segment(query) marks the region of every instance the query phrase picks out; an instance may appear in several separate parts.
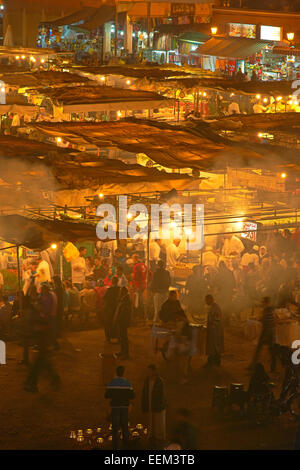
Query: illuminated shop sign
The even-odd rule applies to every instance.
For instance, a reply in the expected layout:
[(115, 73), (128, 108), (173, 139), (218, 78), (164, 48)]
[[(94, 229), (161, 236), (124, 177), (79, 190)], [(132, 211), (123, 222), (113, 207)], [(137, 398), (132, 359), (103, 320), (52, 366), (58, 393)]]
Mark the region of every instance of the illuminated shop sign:
[(194, 16), (195, 14), (195, 4), (183, 3), (172, 3), (171, 6), (171, 16)]
[(229, 23), (229, 36), (234, 37), (240, 37), (256, 39), (256, 25), (248, 24), (233, 23)]
[(272, 26), (261, 25), (260, 32), (260, 39), (265, 40), (277, 41), (281, 41), (282, 37), (282, 27)]

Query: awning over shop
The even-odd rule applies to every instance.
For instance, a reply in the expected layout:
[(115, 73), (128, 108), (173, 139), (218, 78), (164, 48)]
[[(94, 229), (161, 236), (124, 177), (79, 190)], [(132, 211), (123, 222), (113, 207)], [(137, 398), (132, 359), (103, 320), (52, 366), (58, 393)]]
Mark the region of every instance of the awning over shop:
[(3, 115), (9, 113), (16, 113), (20, 115), (35, 116), (37, 115), (40, 110), (40, 108), (36, 106), (31, 105), (7, 104), (0, 104), (0, 115)]
[(97, 240), (95, 226), (91, 224), (80, 222), (69, 222), (57, 220), (35, 220), (15, 214), (12, 215), (0, 216), (0, 238), (14, 245), (24, 246), (28, 248), (40, 250), (48, 248), (53, 242), (67, 241), (76, 242), (80, 241), (93, 240)]
[(147, 67), (131, 66), (120, 66), (122, 65), (110, 66), (90, 67), (86, 66), (82, 67), (78, 67), (74, 68), (74, 71), (79, 70), (86, 73), (97, 75), (120, 75), (125, 77), (138, 78), (145, 78), (151, 80), (161, 80), (172, 77), (180, 77), (184, 76), (188, 77), (192, 74), (189, 72), (185, 72), (179, 69), (174, 69), (160, 68), (151, 66)]
[(199, 32), (199, 33), (207, 35), (207, 37), (209, 37), (210, 31), (210, 24), (198, 23), (195, 23), (191, 24), (164, 24), (158, 25), (155, 29), (158, 33), (163, 34), (178, 34), (176, 35), (182, 34), (188, 32)]
[(82, 86), (78, 87), (69, 87), (42, 89), (36, 90), (51, 99), (53, 103), (63, 106), (63, 113), (74, 113), (111, 110), (130, 110), (149, 109), (159, 107), (166, 107), (174, 105), (174, 101), (166, 98), (156, 93), (138, 90), (123, 89), (105, 86)]
[(298, 47), (277, 47), (275, 46), (272, 51), (273, 54), (288, 56), (295, 56), (299, 57), (300, 55), (300, 48)]
[(81, 24), (80, 23), (80, 28), (87, 31), (92, 31), (104, 25), (105, 23), (113, 20), (115, 16), (115, 7), (113, 6), (108, 5), (104, 5), (99, 8), (85, 21)]
[(52, 21), (48, 21), (41, 23), (43, 25), (55, 27), (69, 25), (81, 22), (81, 21), (86, 20), (92, 16), (98, 9), (96, 8), (89, 7), (85, 7), (78, 10), (71, 14), (57, 19)]
[(209, 40), (210, 35), (201, 32), (191, 31), (184, 33), (178, 37), (178, 41), (192, 43), (200, 44), (204, 43)]
[(116, 147), (135, 154), (143, 153), (155, 162), (167, 168), (193, 168), (203, 170), (224, 170), (228, 166), (266, 168), (272, 164), (274, 169), (274, 161), (293, 162), (300, 158), (300, 152), (279, 147), (260, 144), (256, 145), (248, 145), (241, 143), (236, 143), (221, 137), (206, 125), (196, 130), (178, 126), (174, 127), (168, 124), (151, 121), (129, 119), (117, 122), (89, 123), (66, 122), (62, 123), (44, 123), (36, 124), (35, 128), (48, 135), (54, 137), (60, 136), (67, 141), (73, 137), (81, 137), (83, 143), (91, 143), (99, 148), (108, 147)]
[(199, 46), (195, 52), (201, 55), (206, 55), (220, 57), (224, 57), (240, 59), (245, 59), (261, 51), (267, 44), (266, 42), (256, 40), (252, 39), (242, 38), (212, 38), (204, 44)]

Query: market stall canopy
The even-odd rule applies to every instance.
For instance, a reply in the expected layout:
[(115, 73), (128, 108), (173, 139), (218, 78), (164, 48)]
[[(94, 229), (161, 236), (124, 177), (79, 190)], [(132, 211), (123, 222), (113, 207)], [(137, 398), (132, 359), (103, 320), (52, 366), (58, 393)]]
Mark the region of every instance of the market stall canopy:
[(78, 84), (86, 84), (91, 81), (86, 77), (80, 76), (76, 74), (66, 72), (54, 71), (39, 71), (37, 72), (29, 72), (9, 73), (5, 73), (0, 76), (0, 80), (9, 86), (20, 87), (18, 88), (47, 87), (51, 87), (71, 85)]
[(174, 69), (160, 68), (152, 66), (145, 67), (131, 66), (122, 66), (118, 65), (112, 66), (108, 65), (108, 66), (91, 67), (87, 66), (74, 68), (75, 71), (79, 70), (86, 73), (97, 75), (118, 75), (126, 77), (137, 78), (141, 79), (145, 78), (151, 80), (161, 80), (172, 77), (187, 77), (191, 75), (190, 71), (189, 73), (179, 69)]
[(284, 129), (282, 128), (291, 129), (293, 128), (300, 133), (300, 113), (292, 112), (288, 113), (264, 113), (243, 115), (243, 114), (227, 116), (225, 117), (211, 122), (210, 126), (215, 129), (253, 129), (257, 129), (265, 131), (272, 129)]
[(84, 122), (44, 123), (35, 124), (36, 128), (48, 135), (54, 137), (60, 136), (67, 141), (80, 137), (84, 143), (92, 143), (100, 148), (107, 147), (116, 147), (135, 154), (143, 153), (155, 162), (165, 167), (174, 169), (185, 168), (191, 168), (203, 170), (224, 170), (228, 165), (236, 167), (252, 167), (261, 168), (270, 166), (272, 159), (276, 160), (293, 162), (300, 157), (300, 152), (266, 145), (249, 145), (232, 142), (228, 139), (221, 137), (210, 129), (209, 125), (205, 124), (196, 129), (179, 126), (175, 127), (171, 125), (154, 121), (128, 119), (117, 122), (90, 123)]
[(41, 23), (41, 25), (56, 27), (75, 24), (83, 21), (92, 16), (97, 10), (97, 8), (87, 7), (85, 7), (78, 10), (73, 13), (54, 20), (52, 21), (46, 21)]
[(138, 90), (134, 90), (119, 88), (104, 86), (82, 86), (78, 87), (70, 87), (42, 89), (38, 89), (37, 91), (51, 99), (53, 103), (63, 106), (63, 113), (87, 113), (92, 111), (125, 110), (133, 110), (157, 108), (164, 107), (168, 107), (173, 105), (175, 101), (166, 98), (156, 93)]
[(158, 33), (163, 34), (181, 34), (192, 31), (196, 31), (201, 33), (207, 35), (207, 39), (208, 38), (211, 32), (210, 28), (210, 24), (202, 23), (194, 23), (192, 24), (164, 24), (158, 25), (155, 29)]
[(37, 115), (40, 110), (40, 108), (39, 107), (27, 104), (21, 104), (23, 105), (17, 104), (0, 104), (0, 115), (3, 115), (9, 113), (16, 113), (20, 115), (25, 115), (30, 116), (32, 117)]
[[(95, 11), (93, 15), (92, 15), (85, 21), (79, 25), (81, 29), (89, 32), (95, 30), (99, 27), (103, 26), (107, 22), (114, 20), (115, 16), (115, 6), (107, 5), (103, 5)], [(118, 12), (119, 23), (123, 23), (125, 18), (120, 18), (120, 14), (124, 16), (124, 13)]]
[(57, 220), (42, 220), (32, 219), (16, 214), (0, 216), (0, 238), (14, 245), (24, 246), (34, 250), (40, 250), (48, 248), (52, 243), (56, 242), (65, 241), (76, 242), (97, 239), (95, 226), (91, 224), (80, 222), (69, 222)]
[(266, 48), (267, 43), (262, 41), (252, 39), (242, 38), (212, 38), (204, 44), (199, 46), (194, 53), (197, 53), (201, 55), (206, 55), (220, 57), (224, 57), (241, 59), (245, 59), (261, 51), (265, 46)]
[(30, 56), (43, 56), (56, 55), (56, 52), (51, 49), (33, 48), (12, 47), (0, 46), (0, 58), (5, 57), (18, 56), (16, 55), (23, 56), (21, 55)]
[(106, 194), (129, 194), (133, 192), (145, 192), (177, 190), (199, 189), (200, 178), (192, 178), (187, 175), (168, 173), (137, 164), (125, 164), (121, 160), (101, 158), (92, 154), (84, 153), (69, 149), (62, 149), (57, 146), (11, 136), (0, 136), (0, 204), (2, 209), (20, 208), (25, 207), (40, 207), (51, 201), (61, 205), (85, 205), (85, 198), (102, 192)]
[(204, 43), (209, 40), (210, 36), (207, 34), (201, 32), (193, 31), (184, 32), (184, 33), (178, 37), (178, 41), (192, 43), (197, 43), (201, 44)]

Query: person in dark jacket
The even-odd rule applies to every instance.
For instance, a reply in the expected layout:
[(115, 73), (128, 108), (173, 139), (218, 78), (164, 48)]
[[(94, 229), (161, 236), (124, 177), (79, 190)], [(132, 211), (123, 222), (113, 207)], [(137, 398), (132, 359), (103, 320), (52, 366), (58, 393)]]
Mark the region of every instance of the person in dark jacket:
[(30, 366), (25, 385), (25, 390), (31, 392), (37, 392), (38, 390), (37, 385), (39, 377), (44, 370), (48, 372), (50, 376), (52, 386), (55, 391), (60, 387), (61, 383), (60, 379), (51, 362), (49, 355), (49, 350), (52, 343), (52, 331), (51, 327), (52, 325), (53, 307), (54, 301), (48, 285), (42, 285), (40, 300), (39, 298), (36, 314), (34, 320), (34, 329), (36, 342), (38, 349), (38, 354), (35, 362)]
[(117, 337), (113, 327), (113, 322), (118, 302), (120, 290), (118, 286), (118, 278), (113, 276), (112, 281), (112, 285), (107, 290), (105, 294), (103, 299), (104, 303), (104, 307), (103, 311), (104, 315), (104, 324), (106, 340), (108, 342), (110, 342), (112, 338)]
[(144, 383), (142, 394), (142, 410), (144, 413), (148, 413), (148, 438), (157, 444), (162, 444), (166, 439), (166, 412), (167, 402), (165, 394), (164, 382), (159, 375), (155, 365), (152, 364), (148, 366), (148, 375)]
[(188, 277), (186, 282), (186, 286), (188, 305), (188, 310), (191, 315), (199, 315), (203, 308), (203, 301), (205, 293), (206, 287), (205, 281), (202, 270), (202, 266), (193, 266), (193, 273)]
[[(56, 338), (60, 338), (62, 335), (63, 326), (64, 306), (64, 297), (65, 299), (64, 288), (61, 279), (58, 275), (53, 276), (54, 287), (54, 291), (56, 295), (57, 299), (57, 309), (56, 313), (54, 329), (55, 329), (55, 334)], [(56, 346), (58, 345), (56, 340)]]
[(151, 285), (151, 289), (153, 293), (154, 311), (154, 316), (153, 321), (157, 323), (159, 312), (163, 304), (168, 298), (169, 288), (171, 284), (171, 279), (169, 271), (165, 269), (165, 263), (161, 260), (159, 260), (157, 269), (154, 272), (152, 281)]
[(269, 296), (262, 299), (262, 306), (263, 310), (262, 319), (262, 329), (261, 333), (254, 355), (251, 365), (250, 364), (249, 369), (253, 368), (255, 363), (257, 363), (260, 352), (263, 346), (267, 345), (269, 349), (271, 358), (271, 372), (275, 371), (276, 361), (276, 357), (274, 353), (275, 336), (276, 330), (274, 311), (271, 305)]
[(129, 358), (129, 350), (128, 337), (127, 330), (130, 324), (132, 312), (132, 305), (128, 291), (127, 287), (122, 287), (120, 293), (119, 299), (115, 314), (114, 323), (118, 332), (121, 349), (120, 353), (118, 354), (119, 358), (124, 360)]
[(116, 377), (106, 386), (105, 398), (110, 400), (112, 427), (112, 443), (113, 449), (117, 449), (118, 445), (118, 434), (120, 427), (123, 435), (123, 442), (125, 446), (129, 439), (128, 426), (128, 411), (130, 402), (134, 397), (134, 391), (132, 385), (127, 379), (123, 377), (125, 369), (123, 366), (118, 366), (116, 370)]
[(176, 422), (173, 428), (172, 433), (172, 437), (171, 441), (178, 443), (183, 450), (196, 450), (198, 447), (198, 430), (196, 426), (191, 422), (191, 418), (190, 413), (187, 409), (183, 408), (177, 411), (177, 415)]
[(176, 290), (173, 290), (169, 292), (169, 296), (162, 306), (159, 315), (160, 320), (164, 323), (171, 322), (175, 322), (180, 316), (183, 317), (185, 316), (184, 312), (178, 299), (178, 295)]
[(221, 363), (221, 354), (224, 350), (224, 332), (223, 327), (222, 314), (221, 310), (219, 306), (214, 300), (213, 295), (206, 295), (205, 300), (208, 307), (207, 325), (206, 348), (206, 352), (208, 359), (205, 367), (210, 367), (214, 365), (219, 366)]

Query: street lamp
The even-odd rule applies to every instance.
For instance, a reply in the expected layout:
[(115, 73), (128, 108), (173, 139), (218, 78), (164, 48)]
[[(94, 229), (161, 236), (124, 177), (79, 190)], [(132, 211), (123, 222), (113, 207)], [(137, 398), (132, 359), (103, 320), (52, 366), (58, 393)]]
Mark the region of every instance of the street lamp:
[(216, 27), (211, 27), (211, 33), (212, 35), (216, 35), (218, 30), (218, 28)]

